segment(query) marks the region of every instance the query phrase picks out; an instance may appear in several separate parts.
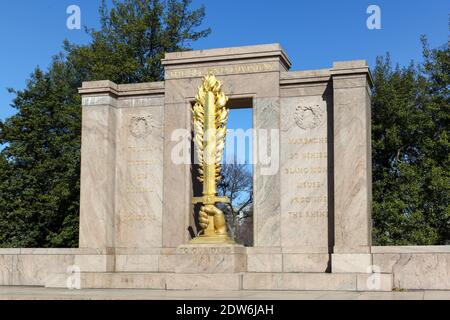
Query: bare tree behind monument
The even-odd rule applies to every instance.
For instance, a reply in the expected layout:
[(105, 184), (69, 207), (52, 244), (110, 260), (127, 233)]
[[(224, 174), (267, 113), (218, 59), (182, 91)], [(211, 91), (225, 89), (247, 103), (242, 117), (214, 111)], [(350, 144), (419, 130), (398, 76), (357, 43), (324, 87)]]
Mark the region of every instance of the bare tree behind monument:
[(230, 199), (230, 203), (221, 205), (221, 208), (224, 212), (228, 221), (227, 222), (231, 236), (235, 241), (246, 246), (251, 246), (253, 243), (253, 230), (252, 226), (253, 208), (253, 176), (249, 165), (239, 164), (224, 164), (222, 168), (222, 179), (218, 186), (218, 191), (219, 195), (226, 196)]

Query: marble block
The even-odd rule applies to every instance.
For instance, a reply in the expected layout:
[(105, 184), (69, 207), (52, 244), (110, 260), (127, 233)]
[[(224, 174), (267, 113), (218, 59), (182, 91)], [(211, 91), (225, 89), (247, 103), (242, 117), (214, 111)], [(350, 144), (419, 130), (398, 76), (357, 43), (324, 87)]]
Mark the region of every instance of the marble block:
[(9, 255), (3, 254), (5, 255), (0, 255), (0, 285), (11, 285), (13, 281), (14, 260), (17, 256), (8, 254)]
[[(431, 290), (448, 290), (450, 287), (450, 252), (441, 249), (440, 252), (432, 252), (437, 250), (430, 247), (426, 249), (418, 247), (409, 247), (406, 251), (403, 247), (403, 253), (399, 252), (393, 253), (379, 253), (373, 254), (373, 264), (379, 268), (382, 272), (392, 273), (394, 277), (394, 287), (402, 289)], [(391, 248), (385, 251), (395, 251)], [(413, 251), (422, 251), (420, 254)], [(384, 248), (380, 247), (377, 249), (381, 250)], [(450, 246), (447, 246), (448, 251)], [(424, 251), (428, 251), (426, 254)]]
[(159, 255), (154, 255), (140, 254), (136, 255), (128, 254), (121, 255), (116, 255), (115, 259), (115, 272), (157, 272), (159, 264)]
[[(143, 289), (166, 290), (218, 290), (222, 291), (233, 290), (242, 290), (242, 274), (237, 273), (229, 274), (209, 274), (205, 273), (199, 274), (150, 273), (131, 272), (111, 273), (105, 273), (83, 272), (79, 274), (79, 283), (81, 289), (113, 288), (124, 289)], [(67, 288), (68, 274), (60, 273), (48, 278), (45, 286), (52, 288)]]
[(309, 253), (307, 254), (283, 254), (283, 272), (326, 272), (329, 270), (330, 258), (329, 254), (318, 253), (316, 254)]
[(243, 277), (243, 289), (246, 290), (331, 290), (352, 291), (356, 290), (357, 285), (356, 276), (347, 274), (308, 273), (246, 273)]
[(372, 254), (356, 254), (332, 254), (332, 273), (373, 273), (372, 258)]
[(159, 272), (192, 273), (225, 273), (242, 272), (246, 270), (247, 265), (247, 261), (244, 247), (239, 245), (203, 245), (183, 245), (178, 247), (174, 254), (169, 254), (161, 255), (160, 259), (159, 268)]
[[(333, 291), (392, 291), (392, 275), (388, 274), (379, 274), (375, 275), (367, 274), (348, 273), (344, 274), (316, 273), (245, 273), (243, 276), (243, 290), (284, 290)], [(376, 277), (374, 281), (371, 277)]]
[(74, 265), (78, 267), (81, 272), (110, 272), (114, 271), (115, 260), (115, 256), (111, 254), (112, 255), (75, 255), (74, 261)]
[(393, 281), (394, 278), (392, 274), (380, 273), (373, 273), (369, 274), (357, 274), (357, 291), (392, 291), (394, 282)]
[(283, 267), (282, 254), (278, 253), (272, 254), (262, 253), (264, 254), (256, 254), (258, 253), (252, 254), (248, 253), (247, 258), (247, 272), (281, 272)]

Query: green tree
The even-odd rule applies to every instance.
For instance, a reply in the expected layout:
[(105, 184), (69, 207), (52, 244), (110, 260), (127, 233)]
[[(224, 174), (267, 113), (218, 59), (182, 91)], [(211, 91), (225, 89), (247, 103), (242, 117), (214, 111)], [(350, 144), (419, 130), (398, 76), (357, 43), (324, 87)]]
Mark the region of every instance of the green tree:
[(104, 0), (100, 9), (101, 30), (97, 31), (92, 29), (87, 29), (93, 40), (90, 46), (78, 46), (65, 43), (65, 50), (70, 53), (69, 60), (84, 77), (90, 80), (102, 80), (107, 79), (117, 83), (132, 83), (156, 81), (163, 80), (163, 69), (161, 65), (161, 60), (167, 52), (171, 52), (188, 50), (190, 43), (206, 36), (210, 33), (210, 29), (197, 30), (203, 20), (205, 13), (204, 7), (190, 11), (191, 0), (126, 0), (121, 2), (113, 0), (114, 8), (108, 10)]
[(378, 58), (373, 72), (374, 78), (374, 90), (372, 110), (373, 185), (373, 197), (374, 243), (381, 245), (405, 245), (409, 244), (420, 245), (443, 244), (450, 239), (450, 205), (449, 119), (450, 115), (449, 104), (450, 53), (448, 44), (440, 48), (430, 50), (424, 37), (423, 46), (424, 63), (416, 65), (412, 63), (407, 67), (393, 67), (388, 54), (385, 58)]
[(155, 81), (163, 79), (163, 71), (160, 60), (166, 52), (188, 49), (190, 43), (208, 35), (210, 29), (198, 30), (204, 16), (204, 6), (191, 11), (191, 0), (113, 0), (113, 6), (110, 10), (103, 2), (100, 8), (101, 27), (99, 31), (87, 29), (92, 38), (90, 44), (81, 46), (64, 41), (64, 52), (56, 56), (46, 72), (36, 68), (23, 91), (10, 90), (17, 95), (12, 104), (18, 113), (0, 123), (0, 143), (3, 147), (0, 153), (0, 247), (76, 247), (78, 243), (79, 194), (80, 166), (81, 102), (77, 90), (83, 81), (107, 79), (120, 83)]

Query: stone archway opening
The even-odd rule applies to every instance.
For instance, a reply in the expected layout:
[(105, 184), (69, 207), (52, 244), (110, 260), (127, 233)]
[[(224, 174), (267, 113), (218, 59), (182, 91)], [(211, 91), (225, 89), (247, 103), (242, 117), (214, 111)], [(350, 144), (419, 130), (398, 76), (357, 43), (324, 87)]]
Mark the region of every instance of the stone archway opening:
[(251, 98), (240, 98), (238, 99), (230, 99), (228, 103), (229, 113), (229, 117), (227, 125), (227, 136), (223, 160), (222, 173), (223, 178), (218, 187), (219, 195), (228, 197), (232, 200), (230, 204), (223, 204), (222, 207), (226, 215), (230, 233), (235, 242), (248, 247), (253, 245), (253, 180), (253, 102)]

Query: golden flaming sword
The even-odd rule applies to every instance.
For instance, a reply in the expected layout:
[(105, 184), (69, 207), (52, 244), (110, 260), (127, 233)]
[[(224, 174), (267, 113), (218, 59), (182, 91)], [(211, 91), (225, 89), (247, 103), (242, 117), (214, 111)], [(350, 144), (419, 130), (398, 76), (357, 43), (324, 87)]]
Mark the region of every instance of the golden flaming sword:
[(211, 73), (205, 76), (196, 96), (196, 102), (192, 110), (193, 114), (194, 140), (197, 147), (197, 152), (199, 163), (199, 175), (198, 179), (203, 183), (203, 197), (193, 197), (193, 203), (203, 203), (199, 215), (199, 223), (202, 229), (202, 233), (197, 237), (191, 240), (191, 243), (235, 243), (228, 236), (224, 215), (222, 211), (215, 206), (216, 203), (221, 202), (229, 203), (230, 200), (226, 197), (218, 197), (216, 191), (216, 183), (220, 181), (221, 163), (224, 149), (226, 133), (226, 123), (228, 119), (228, 109), (226, 108), (227, 98), (221, 89), (221, 82), (217, 80), (215, 76)]

